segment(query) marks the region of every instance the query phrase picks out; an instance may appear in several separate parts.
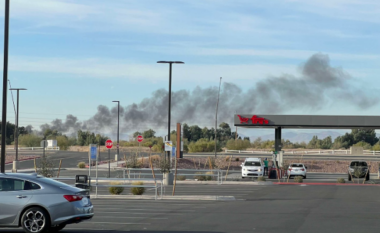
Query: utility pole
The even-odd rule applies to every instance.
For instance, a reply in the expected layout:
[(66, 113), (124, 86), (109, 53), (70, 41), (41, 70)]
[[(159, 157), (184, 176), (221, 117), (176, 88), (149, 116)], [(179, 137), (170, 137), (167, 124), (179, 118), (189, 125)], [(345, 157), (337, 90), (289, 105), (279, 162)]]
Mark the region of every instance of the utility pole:
[(5, 0), (5, 17), (4, 38), (4, 53), (3, 74), (3, 82), (2, 115), (2, 119), (1, 140), (1, 166), (0, 173), (5, 173), (5, 168), (6, 146), (6, 133), (7, 111), (7, 91), (8, 69), (8, 59), (9, 37), (9, 10), (10, 0)]
[(217, 156), (217, 120), (218, 108), (220, 93), (220, 89), (221, 85), (222, 77), (220, 77), (220, 82), (219, 86), (218, 97), (216, 107), (216, 111), (215, 126), (215, 159)]
[(18, 121), (19, 123), (19, 91), (22, 90), (28, 90), (24, 88), (12, 88), (9, 90), (17, 90), (17, 108), (16, 117), (15, 132), (14, 136), (15, 148), (16, 152), (15, 161), (13, 161), (13, 167), (12, 172), (17, 172), (18, 160), (18, 140), (19, 134), (18, 130), (19, 126)]
[(117, 163), (118, 165), (119, 155), (119, 115), (120, 105), (120, 101), (111, 101), (113, 102), (117, 102), (118, 104), (118, 119), (117, 134)]

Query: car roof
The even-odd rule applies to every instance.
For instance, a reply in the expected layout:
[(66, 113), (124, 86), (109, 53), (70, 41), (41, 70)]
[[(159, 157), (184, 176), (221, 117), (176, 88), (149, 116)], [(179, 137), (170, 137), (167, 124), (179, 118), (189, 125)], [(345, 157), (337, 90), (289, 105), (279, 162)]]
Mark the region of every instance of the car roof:
[(41, 176), (40, 176), (36, 173), (0, 173), (0, 178), (16, 178), (28, 180), (36, 180), (38, 176), (39, 177), (43, 177)]
[(261, 159), (259, 158), (246, 158), (245, 162), (246, 161), (261, 161)]

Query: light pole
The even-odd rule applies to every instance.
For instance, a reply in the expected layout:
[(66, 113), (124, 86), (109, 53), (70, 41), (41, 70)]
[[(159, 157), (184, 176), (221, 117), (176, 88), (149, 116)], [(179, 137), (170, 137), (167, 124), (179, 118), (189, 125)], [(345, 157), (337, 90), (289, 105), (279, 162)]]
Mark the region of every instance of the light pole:
[(118, 104), (118, 119), (117, 134), (117, 162), (118, 164), (119, 150), (119, 113), (120, 105), (120, 101), (111, 101), (113, 102), (117, 102)]
[(217, 156), (217, 119), (218, 109), (219, 101), (220, 93), (220, 89), (222, 77), (220, 77), (220, 82), (219, 86), (218, 97), (216, 107), (216, 111), (215, 126), (215, 159)]
[(15, 131), (14, 138), (16, 150), (16, 154), (15, 161), (13, 163), (13, 167), (12, 172), (17, 172), (18, 154), (18, 131), (19, 123), (18, 125), (19, 119), (19, 91), (22, 90), (28, 90), (24, 88), (12, 88), (8, 90), (17, 90), (17, 109), (16, 118)]
[[(171, 114), (171, 91), (172, 73), (172, 64), (184, 64), (184, 62), (180, 61), (159, 61), (156, 63), (162, 63), (169, 64), (169, 98), (168, 115), (168, 141), (170, 141), (170, 132)], [(168, 152), (168, 158), (170, 162), (170, 156), (171, 152)]]
[(8, 59), (9, 37), (9, 10), (10, 0), (5, 0), (5, 16), (4, 37), (4, 53), (3, 74), (3, 91), (2, 112), (2, 116), (1, 143), (1, 166), (0, 173), (5, 173), (5, 166), (6, 146), (6, 130), (7, 114), (6, 116), (7, 110), (7, 91), (8, 69)]

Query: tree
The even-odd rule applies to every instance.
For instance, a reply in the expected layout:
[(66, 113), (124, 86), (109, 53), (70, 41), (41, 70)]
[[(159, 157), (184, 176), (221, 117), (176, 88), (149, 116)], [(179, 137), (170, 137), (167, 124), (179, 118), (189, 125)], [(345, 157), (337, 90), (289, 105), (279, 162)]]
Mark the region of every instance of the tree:
[(155, 133), (156, 133), (154, 130), (150, 129), (146, 131), (144, 131), (142, 135), (144, 139), (153, 138), (155, 137)]
[(184, 125), (183, 123), (183, 138), (185, 138), (189, 141), (191, 141), (190, 127), (185, 123)]
[(320, 141), (320, 148), (323, 149), (331, 149), (333, 145), (331, 136), (329, 136), (324, 139)]
[(209, 141), (212, 137), (213, 139), (213, 132), (206, 127), (205, 126), (202, 130), (202, 138), (209, 139)]
[(56, 141), (57, 139), (57, 144), (60, 148), (60, 150), (67, 150), (69, 148), (70, 144), (68, 139), (66, 135), (62, 136), (57, 136)]
[(138, 138), (136, 137), (140, 135), (143, 133), (136, 131), (137, 132), (133, 133), (133, 138)]
[(347, 149), (354, 144), (354, 140), (352, 134), (346, 133), (345, 135), (337, 137), (334, 141), (334, 148), (343, 148)]
[(190, 129), (191, 141), (197, 141), (202, 138), (202, 130), (199, 126), (195, 125), (191, 126)]
[(369, 143), (372, 146), (378, 142), (379, 140), (376, 136), (375, 130), (373, 129), (353, 129), (351, 133), (352, 135), (354, 144), (355, 144), (362, 141), (365, 142)]
[(313, 136), (313, 137), (308, 144), (308, 146), (307, 147), (311, 149), (315, 149), (320, 148), (320, 141), (317, 136)]
[(20, 135), (19, 138), (19, 145), (21, 145), (27, 147), (40, 147), (40, 144), (42, 140), (42, 138), (34, 134), (26, 134), (24, 135)]
[(228, 124), (224, 122), (219, 125), (220, 131), (220, 140), (229, 140), (231, 137), (231, 129), (229, 125), (230, 124)]

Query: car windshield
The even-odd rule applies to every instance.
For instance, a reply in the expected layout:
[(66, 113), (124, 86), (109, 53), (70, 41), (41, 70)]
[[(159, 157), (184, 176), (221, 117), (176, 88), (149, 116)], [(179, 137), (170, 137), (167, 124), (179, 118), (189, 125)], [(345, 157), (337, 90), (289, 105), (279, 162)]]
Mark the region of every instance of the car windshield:
[(258, 161), (246, 161), (244, 165), (245, 166), (261, 166), (261, 163)]
[(291, 167), (295, 167), (302, 168), (303, 166), (303, 164), (292, 164)]
[(354, 167), (357, 166), (367, 166), (367, 163), (365, 162), (358, 161), (354, 161), (350, 163), (352, 164), (350, 166)]

